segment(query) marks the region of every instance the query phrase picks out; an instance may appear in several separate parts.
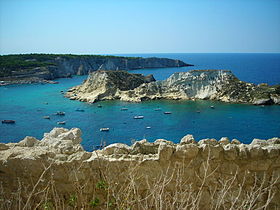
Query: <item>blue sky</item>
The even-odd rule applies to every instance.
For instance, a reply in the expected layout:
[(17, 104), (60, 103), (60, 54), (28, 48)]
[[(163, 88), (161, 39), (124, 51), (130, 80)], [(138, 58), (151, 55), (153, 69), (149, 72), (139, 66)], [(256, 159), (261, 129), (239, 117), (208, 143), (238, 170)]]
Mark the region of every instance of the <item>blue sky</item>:
[(226, 52), (280, 52), (280, 0), (274, 0), (141, 0), (9, 0), (0, 0), (0, 54), (23, 53), (62, 53), (85, 54), (148, 53), (164, 53), (207, 52), (221, 53)]

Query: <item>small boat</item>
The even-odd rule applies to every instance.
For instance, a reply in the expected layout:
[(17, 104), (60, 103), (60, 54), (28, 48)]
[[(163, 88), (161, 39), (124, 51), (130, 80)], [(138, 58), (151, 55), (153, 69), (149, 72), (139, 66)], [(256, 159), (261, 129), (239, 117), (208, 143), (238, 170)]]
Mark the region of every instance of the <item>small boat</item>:
[(155, 111), (161, 111), (161, 108), (157, 108), (155, 109), (153, 110)]
[(62, 125), (66, 124), (66, 121), (61, 121), (56, 123), (59, 125)]
[(149, 126), (147, 127), (145, 128), (147, 129), (151, 129), (151, 127)]
[(74, 111), (82, 112), (86, 111), (85, 110), (78, 108)]
[(111, 129), (107, 128), (100, 128), (101, 133), (102, 132), (105, 131), (109, 131)]
[(48, 105), (48, 102), (44, 102), (44, 104)]
[(195, 112), (199, 113), (202, 112), (198, 110)]
[(102, 108), (102, 105), (99, 104), (97, 107), (100, 108)]
[(215, 107), (214, 106), (210, 106), (211, 109), (215, 109)]
[(63, 116), (65, 115), (65, 112), (58, 111), (57, 113), (56, 111), (56, 115)]
[(173, 114), (170, 112), (164, 112), (164, 114)]
[(44, 119), (50, 119), (50, 116), (43, 116)]
[(135, 116), (132, 118), (137, 119), (143, 119), (145, 117), (140, 115), (139, 116)]
[(2, 124), (15, 124), (16, 121), (14, 120), (2, 120)]
[(125, 108), (121, 108), (121, 111), (125, 111), (129, 109), (127, 108), (123, 107)]

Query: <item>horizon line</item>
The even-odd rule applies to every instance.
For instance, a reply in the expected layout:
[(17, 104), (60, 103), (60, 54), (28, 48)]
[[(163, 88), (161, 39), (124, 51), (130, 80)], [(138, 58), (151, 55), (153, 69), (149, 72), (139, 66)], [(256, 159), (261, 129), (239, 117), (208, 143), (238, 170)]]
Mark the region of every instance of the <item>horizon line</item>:
[(280, 52), (151, 52), (125, 53), (60, 53), (42, 52), (27, 52), (25, 53), (14, 53), (0, 54), (0, 56), (11, 55), (18, 55), (37, 54), (44, 54), (63, 55), (122, 55), (127, 54), (125, 55), (142, 54), (280, 54)]

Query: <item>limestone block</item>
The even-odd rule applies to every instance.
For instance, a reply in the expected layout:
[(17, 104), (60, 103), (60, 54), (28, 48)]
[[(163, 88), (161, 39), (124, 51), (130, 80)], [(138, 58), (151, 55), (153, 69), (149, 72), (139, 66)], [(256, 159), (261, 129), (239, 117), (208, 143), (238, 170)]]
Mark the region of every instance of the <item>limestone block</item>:
[(1, 150), (5, 150), (9, 149), (9, 146), (3, 143), (0, 143), (0, 152)]
[(222, 137), (219, 141), (220, 144), (225, 145), (230, 143), (230, 141), (228, 137)]
[(241, 144), (241, 142), (239, 140), (235, 139), (234, 138), (231, 142), (231, 144)]
[(274, 158), (279, 157), (280, 154), (279, 153), (280, 149), (280, 144), (279, 146), (279, 147), (278, 147), (274, 145), (270, 145), (265, 147), (262, 149), (266, 150), (269, 158)]
[(268, 145), (268, 142), (266, 140), (256, 139), (257, 138), (253, 139), (253, 140), (250, 145), (252, 146), (257, 145), (264, 146)]
[(178, 158), (183, 158), (190, 159), (195, 157), (198, 153), (199, 149), (197, 145), (193, 144), (186, 144), (182, 145), (177, 145), (175, 153), (175, 156)]
[(239, 153), (238, 154), (240, 155), (238, 155), (239, 159), (247, 159), (249, 155), (248, 147), (244, 144), (237, 145), (238, 147), (237, 146)]
[(261, 146), (259, 145), (255, 145), (251, 146), (252, 145), (248, 146), (248, 151), (251, 158), (259, 158), (263, 157), (264, 153), (264, 152)]
[(160, 144), (158, 148), (158, 154), (160, 161), (168, 161), (171, 157), (175, 149), (175, 148), (170, 145), (167, 144), (163, 142), (161, 143)]
[(200, 145), (205, 144), (214, 146), (218, 144), (218, 141), (215, 139), (203, 139), (199, 141), (198, 144)]
[(188, 134), (188, 135), (185, 136), (181, 139), (180, 144), (191, 144), (189, 143), (195, 144), (196, 142), (193, 136), (193, 135)]
[(220, 158), (220, 154), (223, 149), (220, 145), (213, 146), (211, 145), (203, 144), (199, 147), (202, 149), (202, 157), (205, 159), (209, 158), (210, 159), (216, 159)]
[(147, 140), (143, 140), (135, 142), (132, 146), (131, 154), (156, 154), (158, 153), (158, 149), (159, 145), (157, 144), (147, 142)]
[(267, 140), (268, 144), (280, 144), (280, 138), (276, 137), (272, 138)]
[(110, 145), (109, 145), (102, 150), (102, 152), (104, 155), (121, 154), (126, 154), (130, 153), (131, 149), (128, 145), (120, 143), (115, 143)]
[(226, 160), (234, 160), (236, 159), (238, 154), (237, 150), (237, 146), (232, 144), (228, 144), (223, 147), (224, 149), (224, 156)]
[(28, 136), (27, 135), (24, 139), (17, 144), (18, 146), (27, 147), (32, 147), (40, 142), (40, 141), (33, 137)]

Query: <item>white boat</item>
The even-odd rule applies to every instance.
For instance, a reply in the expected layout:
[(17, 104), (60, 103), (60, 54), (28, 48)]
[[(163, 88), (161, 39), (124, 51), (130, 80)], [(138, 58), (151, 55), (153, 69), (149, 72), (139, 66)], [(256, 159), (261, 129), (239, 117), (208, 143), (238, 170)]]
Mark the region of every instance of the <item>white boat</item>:
[(50, 116), (43, 116), (44, 119), (50, 119)]
[(147, 129), (151, 129), (151, 127), (149, 126), (147, 127), (145, 128)]
[(59, 125), (62, 125), (66, 124), (66, 121), (61, 121), (56, 123)]
[(173, 114), (170, 112), (164, 112), (164, 114)]
[(215, 109), (215, 107), (214, 106), (210, 106), (211, 109)]
[(121, 108), (121, 111), (125, 111), (129, 109), (127, 108), (123, 107), (125, 108)]
[(101, 133), (103, 131), (109, 131), (109, 128), (100, 128)]
[(157, 108), (155, 109), (153, 110), (155, 111), (161, 111), (161, 108)]
[(134, 116), (134, 119), (143, 119), (145, 117), (140, 115), (138, 116)]
[(63, 112), (59, 111), (55, 113), (56, 115), (63, 116), (65, 115), (65, 112)]

